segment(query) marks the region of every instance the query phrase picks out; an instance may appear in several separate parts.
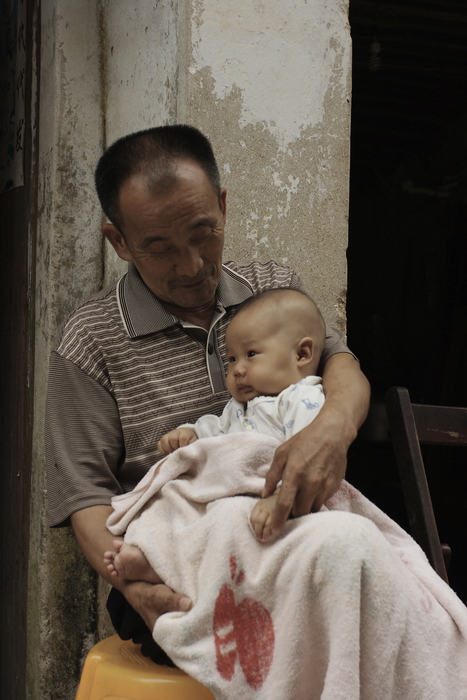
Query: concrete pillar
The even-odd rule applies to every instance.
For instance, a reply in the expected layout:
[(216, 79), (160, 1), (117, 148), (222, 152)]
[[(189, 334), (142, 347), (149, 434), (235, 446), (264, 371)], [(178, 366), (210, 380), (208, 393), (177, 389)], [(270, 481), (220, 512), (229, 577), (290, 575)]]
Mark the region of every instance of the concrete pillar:
[(84, 563), (69, 531), (47, 531), (43, 444), (44, 402), (48, 358), (57, 330), (74, 307), (122, 273), (124, 266), (103, 244), (99, 232), (102, 218), (93, 187), (93, 169), (104, 147), (126, 133), (158, 124), (184, 122), (198, 126), (212, 140), (228, 195), (227, 258), (241, 261), (274, 259), (289, 265), (302, 275), (329, 322), (345, 327), (345, 306), (350, 107), (350, 38), (347, 18), (348, 0), (165, 0), (130, 3), (119, 0), (42, 0), (42, 61), (40, 82), (39, 225), (38, 233), (34, 467), (32, 509), (29, 621), (28, 697), (32, 700), (71, 700), (74, 695), (82, 661), (89, 646), (108, 630), (99, 600), (106, 593)]

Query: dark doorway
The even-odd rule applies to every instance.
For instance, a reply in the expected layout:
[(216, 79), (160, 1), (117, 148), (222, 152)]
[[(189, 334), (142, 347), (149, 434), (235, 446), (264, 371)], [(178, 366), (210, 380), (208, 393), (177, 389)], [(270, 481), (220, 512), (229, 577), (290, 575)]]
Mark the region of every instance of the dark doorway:
[[(366, 0), (350, 0), (350, 18), (353, 46), (353, 90), (351, 156), (351, 186), (348, 261), (348, 339), (372, 385), (374, 399), (383, 401), (386, 390), (392, 385), (407, 386), (414, 402), (467, 406), (467, 166), (467, 6), (464, 0), (393, 0), (389, 3)], [(456, 450), (447, 463), (444, 454), (429, 453), (427, 457), (441, 537), (453, 546), (452, 585), (467, 602), (467, 577), (460, 562), (467, 559), (467, 454)], [(377, 462), (370, 468), (380, 475), (362, 478), (361, 488), (371, 491), (377, 479), (380, 485), (373, 493), (394, 518), (401, 512), (390, 445), (364, 457)], [(361, 462), (362, 454), (356, 451), (350, 463)]]
[(464, 0), (395, 0), (389, 4), (365, 0), (351, 0), (350, 12), (353, 46), (353, 94), (351, 156), (351, 194), (348, 260), (349, 268), (348, 337), (370, 378), (375, 396), (382, 396), (389, 385), (400, 384), (408, 387), (415, 401), (467, 405), (467, 364), (464, 359), (467, 335), (467, 7)]

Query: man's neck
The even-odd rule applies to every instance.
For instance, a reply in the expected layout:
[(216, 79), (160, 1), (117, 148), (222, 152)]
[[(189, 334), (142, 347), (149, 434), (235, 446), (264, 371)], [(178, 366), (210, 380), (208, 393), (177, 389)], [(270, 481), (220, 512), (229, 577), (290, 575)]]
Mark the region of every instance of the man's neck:
[(185, 308), (163, 302), (163, 306), (171, 313), (180, 319), (198, 326), (204, 328), (205, 330), (209, 330), (216, 302), (215, 298), (204, 305), (200, 307), (192, 308)]

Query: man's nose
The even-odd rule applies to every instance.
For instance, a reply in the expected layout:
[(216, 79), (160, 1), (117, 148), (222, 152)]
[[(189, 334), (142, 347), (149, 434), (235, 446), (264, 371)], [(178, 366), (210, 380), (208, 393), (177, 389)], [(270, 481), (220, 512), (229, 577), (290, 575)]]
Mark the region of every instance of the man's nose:
[(188, 247), (180, 251), (175, 265), (176, 273), (180, 276), (195, 277), (202, 268), (203, 268), (204, 264), (203, 260), (197, 248), (192, 247)]

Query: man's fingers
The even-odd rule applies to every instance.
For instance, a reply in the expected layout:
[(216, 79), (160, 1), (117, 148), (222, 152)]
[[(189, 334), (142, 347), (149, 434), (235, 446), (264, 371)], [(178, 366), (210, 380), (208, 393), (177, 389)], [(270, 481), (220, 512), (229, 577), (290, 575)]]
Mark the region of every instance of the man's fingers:
[(159, 616), (168, 612), (186, 612), (191, 609), (193, 603), (190, 598), (183, 594), (177, 593), (164, 584), (152, 584), (142, 581), (138, 581), (127, 584), (122, 592), (132, 607), (139, 613), (150, 630), (154, 628), (155, 623)]
[(291, 513), (293, 517), (299, 517), (319, 510), (327, 498), (327, 493), (330, 493), (332, 489), (327, 488), (327, 481), (315, 474), (314, 478), (308, 481), (304, 480), (300, 488), (296, 493)]
[(282, 475), (285, 465), (285, 460), (282, 456), (279, 447), (275, 453), (273, 460), (266, 476), (262, 494), (263, 499), (273, 494), (278, 484), (282, 477)]
[(168, 612), (177, 612), (179, 611), (186, 612), (191, 608), (193, 604), (190, 598), (183, 594), (174, 593), (174, 591), (164, 584), (155, 584), (154, 588), (155, 590), (155, 609), (158, 615), (158, 616)]
[(272, 513), (270, 526), (272, 534), (275, 535), (279, 533), (282, 529), (290, 515), (295, 498), (296, 490), (283, 482), (274, 509)]
[(326, 500), (335, 490), (332, 485), (327, 483), (322, 477), (317, 475), (312, 479), (308, 481), (303, 479), (300, 483), (297, 481), (292, 481), (288, 474), (284, 474), (284, 478), (280, 490), (275, 508), (272, 515), (271, 528), (273, 534), (278, 534), (290, 516), (297, 517), (318, 511)]
[(193, 606), (193, 602), (188, 596), (177, 594), (176, 599), (177, 599), (176, 604), (177, 605), (176, 610), (183, 612), (188, 612)]

